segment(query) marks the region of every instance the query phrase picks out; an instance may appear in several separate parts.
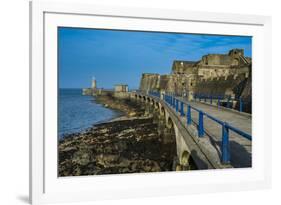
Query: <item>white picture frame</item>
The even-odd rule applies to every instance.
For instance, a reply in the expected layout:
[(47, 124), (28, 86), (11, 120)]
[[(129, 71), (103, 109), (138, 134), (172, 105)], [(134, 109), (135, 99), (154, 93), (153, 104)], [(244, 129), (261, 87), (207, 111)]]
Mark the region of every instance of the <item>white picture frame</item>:
[[(236, 191), (254, 189), (267, 188), (271, 187), (271, 55), (271, 18), (263, 16), (198, 12), (171, 10), (112, 7), (84, 4), (44, 2), (30, 2), (30, 111), (30, 203), (39, 204), (54, 202), (67, 202), (135, 197), (171, 195), (228, 191)], [(57, 61), (56, 57), (57, 41), (55, 33), (58, 26), (64, 26), (137, 30), (160, 31), (199, 33), (237, 35), (253, 35), (253, 137), (253, 167), (245, 169), (209, 170), (202, 171), (138, 174), (131, 174), (103, 176), (74, 177), (58, 178), (56, 170), (57, 156), (56, 148), (57, 144), (56, 125), (57, 81)]]

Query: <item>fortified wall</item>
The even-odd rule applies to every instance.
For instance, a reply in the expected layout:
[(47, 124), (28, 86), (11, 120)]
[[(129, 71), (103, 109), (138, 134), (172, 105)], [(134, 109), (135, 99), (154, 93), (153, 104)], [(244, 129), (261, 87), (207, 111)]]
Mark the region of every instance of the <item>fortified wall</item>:
[(188, 97), (190, 101), (195, 94), (221, 96), (227, 95), (237, 99), (240, 97), (251, 99), (251, 58), (245, 57), (243, 49), (234, 49), (225, 54), (209, 54), (204, 56), (198, 61), (182, 61), (178, 60), (174, 61), (170, 74), (164, 75), (143, 73), (140, 84), (140, 90), (145, 92), (152, 91), (156, 91), (173, 93), (178, 96)]
[(151, 90), (155, 90), (159, 89), (160, 85), (160, 76), (159, 74), (149, 73), (145, 73), (143, 74), (142, 75), (142, 76), (140, 84), (140, 89), (143, 90), (147, 90), (147, 91)]
[(82, 91), (82, 95), (100, 96), (113, 96), (116, 98), (121, 99), (125, 99), (129, 97), (129, 92), (128, 85), (126, 84), (117, 84), (114, 86), (114, 90), (112, 89), (107, 89), (99, 88), (97, 87), (97, 83), (94, 77), (92, 80), (92, 87), (90, 88), (83, 88)]

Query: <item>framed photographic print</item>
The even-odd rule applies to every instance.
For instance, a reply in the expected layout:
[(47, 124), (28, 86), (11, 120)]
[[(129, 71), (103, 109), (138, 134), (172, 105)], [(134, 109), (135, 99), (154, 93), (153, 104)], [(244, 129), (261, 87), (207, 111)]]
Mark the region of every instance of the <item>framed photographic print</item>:
[(30, 5), (30, 73), (31, 107), (30, 124), (30, 199), (33, 204), (121, 198), (244, 190), (271, 187), (271, 127), (270, 122), (271, 110), (270, 106), (271, 94), (270, 80), (271, 66), (271, 17), (244, 15), (150, 9), (122, 8), (80, 4), (33, 2)]

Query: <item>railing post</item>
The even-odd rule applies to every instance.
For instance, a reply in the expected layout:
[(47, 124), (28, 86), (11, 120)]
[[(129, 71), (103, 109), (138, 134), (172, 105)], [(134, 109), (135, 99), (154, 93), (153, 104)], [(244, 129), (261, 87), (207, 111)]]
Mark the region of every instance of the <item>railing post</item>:
[(217, 105), (219, 109), (220, 105), (220, 98), (218, 96), (218, 105)]
[(199, 115), (198, 130), (198, 135), (199, 137), (203, 137), (204, 135), (204, 115), (202, 111), (199, 111)]
[(210, 97), (210, 103), (212, 106), (212, 94)]
[(241, 96), (239, 99), (239, 111), (242, 112), (243, 112), (243, 102)]
[(181, 116), (184, 116), (184, 104), (181, 100), (180, 104), (181, 102), (181, 106), (180, 110)]
[(171, 96), (169, 94), (168, 99), (169, 104), (171, 107)]
[(207, 102), (207, 98), (205, 94), (204, 98), (205, 96), (204, 100), (205, 104)]
[(227, 108), (230, 108), (230, 96), (228, 96), (227, 103)]
[(176, 112), (178, 112), (178, 99), (176, 99)]
[(187, 107), (187, 124), (190, 125), (191, 123), (191, 107), (189, 104)]
[(225, 121), (222, 127), (222, 146), (221, 144), (222, 148), (222, 163), (226, 164), (230, 162), (230, 158), (229, 141), (229, 129), (226, 122)]

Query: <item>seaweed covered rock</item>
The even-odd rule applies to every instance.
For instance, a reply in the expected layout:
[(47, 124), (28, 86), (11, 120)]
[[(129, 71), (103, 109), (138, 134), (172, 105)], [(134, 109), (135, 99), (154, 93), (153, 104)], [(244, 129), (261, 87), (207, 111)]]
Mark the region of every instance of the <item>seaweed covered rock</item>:
[(176, 154), (176, 145), (174, 140), (169, 143), (163, 143), (162, 136), (158, 134), (157, 127), (152, 118), (147, 119), (131, 119), (100, 124), (80, 134), (74, 134), (67, 136), (61, 141), (59, 143), (59, 176), (95, 175), (98, 174), (117, 174), (126, 173), (149, 172), (169, 171), (172, 170), (173, 159)]

